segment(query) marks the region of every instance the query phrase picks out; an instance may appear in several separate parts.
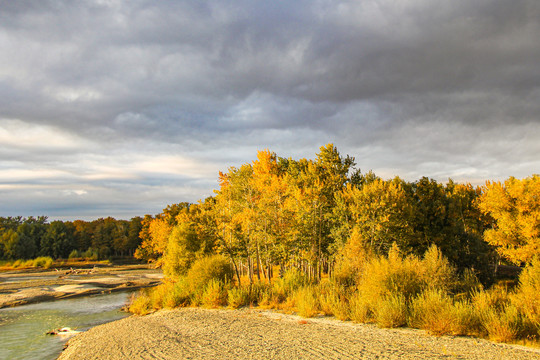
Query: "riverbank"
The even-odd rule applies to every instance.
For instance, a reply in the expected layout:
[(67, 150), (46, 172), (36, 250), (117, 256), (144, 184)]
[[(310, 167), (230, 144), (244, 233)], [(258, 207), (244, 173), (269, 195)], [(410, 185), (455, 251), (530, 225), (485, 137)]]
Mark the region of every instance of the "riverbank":
[(438, 337), (427, 335), (424, 331), (412, 329), (381, 329), (373, 325), (358, 324), (326, 318), (304, 319), (296, 316), (249, 308), (237, 310), (189, 308), (165, 310), (146, 316), (134, 316), (95, 327), (69, 340), (67, 347), (58, 359), (64, 360), (77, 359), (144, 359), (148, 358), (171, 359), (236, 359), (240, 358), (255, 359), (384, 359), (505, 359), (522, 360), (540, 359), (540, 350), (513, 345), (495, 343), (482, 339), (444, 336)]
[(135, 290), (140, 288), (158, 285), (163, 277), (161, 270), (154, 269), (146, 265), (111, 265), (109, 266), (96, 266), (89, 268), (54, 269), (42, 270), (29, 269), (25, 270), (16, 270), (0, 272), (0, 308), (15, 306), (44, 301), (48, 301), (96, 294)]

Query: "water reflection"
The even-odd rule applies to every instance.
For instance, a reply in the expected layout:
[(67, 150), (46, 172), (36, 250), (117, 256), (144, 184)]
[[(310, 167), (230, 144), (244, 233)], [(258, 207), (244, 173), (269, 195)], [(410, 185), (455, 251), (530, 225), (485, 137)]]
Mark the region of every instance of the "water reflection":
[(55, 359), (60, 353), (67, 338), (47, 335), (45, 333), (53, 328), (70, 327), (77, 330), (86, 330), (93, 326), (122, 318), (128, 315), (118, 310), (128, 301), (129, 293), (114, 293), (116, 294), (100, 295), (33, 304), (10, 308), (0, 309), (0, 359)]

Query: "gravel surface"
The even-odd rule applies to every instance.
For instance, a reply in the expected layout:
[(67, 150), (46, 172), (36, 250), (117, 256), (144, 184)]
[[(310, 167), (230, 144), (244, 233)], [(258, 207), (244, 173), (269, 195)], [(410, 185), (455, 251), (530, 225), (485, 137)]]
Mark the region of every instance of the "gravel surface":
[(161, 270), (152, 269), (145, 265), (122, 265), (120, 266), (107, 266), (82, 269), (78, 268), (45, 270), (17, 270), (0, 272), (0, 308), (15, 306), (38, 302), (95, 294), (138, 289), (142, 287), (154, 286), (160, 283), (163, 276)]
[(163, 311), (143, 317), (134, 316), (96, 327), (71, 339), (59, 359), (281, 359), (488, 359), (523, 360), (540, 359), (540, 349), (495, 343), (484, 340), (464, 337), (436, 337), (428, 335), (423, 331), (412, 329), (380, 329), (373, 325), (356, 324), (327, 318), (305, 319), (296, 316), (255, 309), (227, 310), (214, 310), (194, 308)]

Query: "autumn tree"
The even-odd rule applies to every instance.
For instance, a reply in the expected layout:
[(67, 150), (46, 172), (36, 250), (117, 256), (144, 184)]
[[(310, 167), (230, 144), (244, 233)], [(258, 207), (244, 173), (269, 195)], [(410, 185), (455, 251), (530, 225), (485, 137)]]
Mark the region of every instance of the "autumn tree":
[(296, 235), (302, 245), (301, 250), (310, 261), (315, 277), (320, 278), (325, 264), (328, 260), (329, 251), (335, 248), (331, 246), (333, 240), (332, 229), (339, 225), (334, 213), (337, 197), (351, 180), (351, 172), (357, 180), (359, 172), (354, 169), (354, 158), (348, 156), (342, 157), (332, 143), (322, 147), (315, 161), (303, 159), (296, 161), (291, 161), (288, 169), (291, 195), (293, 198), (291, 202), (297, 229)]
[(257, 228), (256, 226), (257, 246), (257, 254), (259, 254), (262, 248), (265, 259), (266, 273), (268, 279), (272, 279), (272, 270), (274, 262), (278, 262), (282, 263), (286, 260), (289, 250), (285, 242), (287, 235), (289, 220), (288, 210), (286, 206), (286, 201), (288, 185), (284, 178), (285, 170), (278, 161), (277, 155), (267, 150), (258, 152), (257, 160), (253, 162), (253, 187), (257, 193), (256, 208)]
[(407, 222), (410, 216), (412, 209), (409, 204), (405, 193), (398, 181), (386, 181), (377, 179), (359, 188), (350, 186), (345, 191), (346, 195), (350, 197), (350, 210), (352, 218), (354, 222), (353, 233), (365, 243), (374, 252), (380, 254), (386, 254), (394, 242), (401, 248), (408, 246), (408, 242), (412, 235), (412, 230)]
[[(256, 197), (253, 185), (253, 167), (249, 164), (244, 164), (240, 168), (230, 167), (228, 173), (219, 172), (219, 181), (220, 189), (216, 192), (214, 214), (219, 251), (228, 255), (234, 267), (239, 282), (240, 280), (240, 258), (246, 258), (250, 282), (253, 282), (253, 258), (256, 253), (256, 265), (259, 270), (259, 247), (257, 246), (255, 232), (256, 226), (255, 209)], [(261, 276), (258, 270), (256, 275)]]
[(168, 238), (173, 228), (177, 223), (177, 215), (182, 211), (190, 206), (190, 204), (186, 202), (170, 205), (169, 205), (159, 214), (154, 217), (150, 215), (146, 215), (142, 221), (142, 227), (139, 236), (141, 240), (141, 243), (135, 252), (135, 257), (139, 259), (157, 261), (157, 265), (161, 265), (162, 257), (164, 254), (168, 244)]
[(487, 182), (483, 189), (478, 205), (482, 212), (492, 217), (494, 221), (492, 228), (484, 231), (484, 240), (496, 247), (499, 254), (506, 259), (516, 264), (528, 263), (536, 256), (540, 256), (540, 175), (535, 175), (521, 180), (512, 177), (503, 182)]
[(166, 276), (171, 277), (175, 277), (185, 274), (191, 265), (195, 260), (211, 253), (215, 250), (216, 236), (211, 211), (213, 200), (209, 198), (204, 201), (182, 208), (176, 216), (176, 224), (172, 229), (168, 237), (168, 243), (164, 255), (163, 269)]

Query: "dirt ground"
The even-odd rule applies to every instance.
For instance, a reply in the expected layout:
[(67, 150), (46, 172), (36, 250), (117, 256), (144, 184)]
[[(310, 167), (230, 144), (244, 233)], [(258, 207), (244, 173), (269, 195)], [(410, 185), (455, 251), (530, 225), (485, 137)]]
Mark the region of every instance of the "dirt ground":
[(214, 310), (193, 308), (164, 311), (142, 317), (134, 316), (93, 328), (72, 338), (59, 359), (220, 359), (436, 359), (501, 359), (523, 360), (540, 359), (540, 349), (495, 343), (480, 339), (461, 337), (436, 337), (428, 335), (423, 331), (411, 329), (380, 329), (373, 325), (357, 324), (326, 318), (307, 319), (258, 309)]
[(94, 294), (138, 289), (142, 287), (155, 286), (161, 282), (162, 274), (160, 270), (153, 269), (145, 265), (124, 265), (120, 266), (98, 266), (87, 268), (79, 268), (36, 270), (17, 270), (0, 272), (0, 308), (44, 301)]

